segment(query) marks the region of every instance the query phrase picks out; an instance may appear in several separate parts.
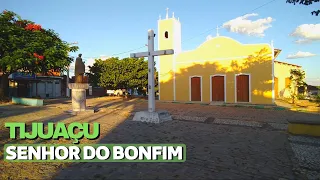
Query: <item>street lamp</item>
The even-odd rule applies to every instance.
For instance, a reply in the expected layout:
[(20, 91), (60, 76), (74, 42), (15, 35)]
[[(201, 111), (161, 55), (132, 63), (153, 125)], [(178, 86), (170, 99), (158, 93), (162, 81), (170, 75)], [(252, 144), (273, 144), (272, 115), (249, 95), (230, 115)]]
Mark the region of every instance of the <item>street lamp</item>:
[(70, 97), (70, 91), (68, 86), (69, 84), (69, 77), (70, 63), (67, 68), (67, 72), (66, 85), (66, 97)]
[[(67, 68), (67, 72), (66, 87), (66, 97), (70, 97), (70, 90), (68, 84), (69, 86), (69, 78), (70, 64), (69, 64)], [(71, 45), (78, 44), (78, 42), (75, 42), (67, 44), (70, 46)], [(74, 58), (72, 55), (71, 57), (74, 59)]]

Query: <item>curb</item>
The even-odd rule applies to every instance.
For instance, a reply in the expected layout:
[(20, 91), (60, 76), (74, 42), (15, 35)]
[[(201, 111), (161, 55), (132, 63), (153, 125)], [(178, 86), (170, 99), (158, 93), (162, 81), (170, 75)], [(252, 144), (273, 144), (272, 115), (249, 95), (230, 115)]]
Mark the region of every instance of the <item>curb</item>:
[[(255, 105), (250, 105), (232, 104), (222, 104), (220, 105), (213, 105), (215, 106), (226, 107), (230, 107), (247, 108), (264, 109), (281, 110), (293, 110), (288, 108), (282, 107), (273, 106)], [(205, 106), (212, 105), (209, 103), (201, 103), (195, 102), (197, 103), (192, 102), (188, 102), (170, 101), (159, 101), (157, 102), (164, 103), (181, 104), (198, 104), (200, 105)], [(299, 112), (309, 112), (307, 111), (299, 110)], [(140, 100), (138, 101), (143, 101), (147, 102), (147, 100)]]
[(200, 104), (200, 105), (204, 106), (208, 106), (210, 104), (204, 103)]
[(288, 132), (295, 135), (303, 135), (307, 136), (320, 137), (320, 124), (311, 124), (293, 123), (289, 123), (288, 126)]
[(228, 107), (233, 107), (244, 108), (248, 108), (261, 109), (265, 109), (280, 110), (287, 110), (287, 108), (281, 107), (268, 106), (258, 105), (237, 105), (239, 104), (234, 105), (230, 105), (222, 104), (224, 105), (219, 105), (217, 106)]
[(264, 125), (267, 125), (274, 129), (283, 131), (287, 131), (288, 130), (288, 126), (287, 124), (279, 123), (265, 122), (251, 121), (232, 119), (217, 118), (208, 117), (204, 117), (188, 116), (172, 115), (173, 120), (183, 121), (194, 122), (210, 124), (227, 125), (240, 126), (249, 127), (253, 127), (262, 128), (266, 126)]

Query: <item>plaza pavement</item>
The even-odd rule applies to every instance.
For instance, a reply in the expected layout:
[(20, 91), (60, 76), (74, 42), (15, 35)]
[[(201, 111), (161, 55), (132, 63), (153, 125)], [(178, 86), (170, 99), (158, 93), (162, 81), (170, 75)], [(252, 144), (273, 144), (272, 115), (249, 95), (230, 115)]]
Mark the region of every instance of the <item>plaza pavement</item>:
[[(4, 127), (4, 122), (66, 122), (98, 122), (101, 126), (101, 135), (99, 139), (89, 142), (83, 139), (80, 143), (183, 143), (187, 145), (187, 161), (183, 163), (56, 163), (11, 163), (1, 160), (0, 173), (0, 179), (11, 177), (15, 179), (134, 179), (274, 179), (313, 179), (320, 178), (320, 140), (316, 138), (311, 138), (292, 136), (286, 133), (287, 120), (294, 118), (317, 119), (320, 115), (297, 112), (262, 109), (231, 107), (205, 106), (198, 104), (187, 104), (157, 103), (156, 108), (169, 110), (175, 120), (157, 125), (131, 121), (134, 112), (146, 109), (148, 103), (136, 99), (127, 101), (117, 98), (102, 97), (87, 99), (88, 106), (95, 107), (100, 110), (94, 114), (86, 114), (75, 116), (65, 112), (71, 108), (71, 101), (66, 99), (45, 101), (45, 107), (29, 107), (9, 104), (0, 106), (0, 144), (15, 143), (57, 143), (56, 141), (26, 140), (12, 140), (8, 138), (8, 131)], [(59, 140), (59, 143), (72, 143), (65, 140)], [(30, 172), (30, 168), (36, 170)]]

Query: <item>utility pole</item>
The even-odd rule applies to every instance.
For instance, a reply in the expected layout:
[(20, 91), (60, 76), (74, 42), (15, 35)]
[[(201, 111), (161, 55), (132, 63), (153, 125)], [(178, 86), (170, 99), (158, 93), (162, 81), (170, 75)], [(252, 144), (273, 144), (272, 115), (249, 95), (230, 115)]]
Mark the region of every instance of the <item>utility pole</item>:
[(68, 86), (69, 84), (69, 74), (70, 64), (67, 68), (67, 73), (66, 86), (66, 96), (69, 97), (70, 97), (70, 91)]
[[(67, 68), (67, 72), (66, 87), (66, 97), (70, 97), (69, 81), (69, 75), (70, 67), (70, 63)], [(78, 44), (78, 42), (75, 42), (67, 44), (70, 46), (71, 45)], [(72, 57), (73, 59), (75, 58), (73, 57)]]

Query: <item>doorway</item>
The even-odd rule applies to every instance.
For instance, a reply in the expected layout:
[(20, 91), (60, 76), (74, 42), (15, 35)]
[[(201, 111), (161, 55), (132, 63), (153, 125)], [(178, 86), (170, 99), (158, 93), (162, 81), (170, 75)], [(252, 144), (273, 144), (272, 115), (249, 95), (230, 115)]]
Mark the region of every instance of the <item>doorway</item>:
[(225, 75), (214, 75), (212, 76), (211, 77), (211, 101), (221, 101), (225, 102), (226, 89), (225, 84), (226, 79)]
[(202, 86), (201, 88), (202, 84), (202, 78), (198, 76), (194, 77), (190, 77), (190, 100), (193, 101), (202, 101)]
[(250, 102), (250, 84), (250, 75), (244, 74), (240, 74), (242, 75), (236, 75), (236, 102)]

